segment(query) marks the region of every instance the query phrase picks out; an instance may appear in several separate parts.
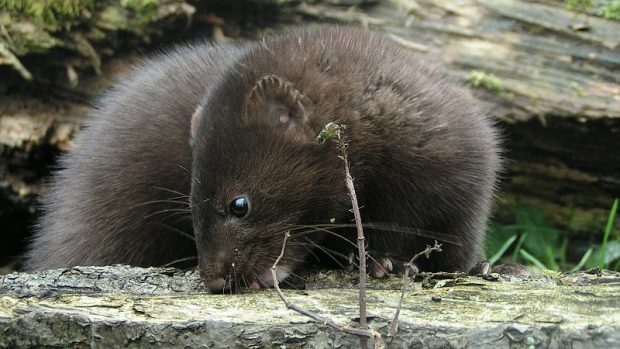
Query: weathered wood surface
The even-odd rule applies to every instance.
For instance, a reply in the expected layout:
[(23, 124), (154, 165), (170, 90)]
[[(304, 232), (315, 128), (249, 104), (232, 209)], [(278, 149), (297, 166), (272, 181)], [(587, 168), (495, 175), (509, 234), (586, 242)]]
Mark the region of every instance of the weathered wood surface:
[(388, 32), (396, 42), (427, 54), (447, 67), (451, 73), (466, 82), (472, 70), (495, 74), (501, 81), (501, 88), (488, 97), (496, 108), (494, 115), (510, 122), (524, 121), (545, 116), (580, 117), (583, 121), (604, 118), (620, 119), (620, 22), (590, 16), (587, 20), (587, 29), (582, 31), (571, 30), (573, 26), (584, 22), (585, 18), (563, 8), (561, 4), (542, 4), (518, 0), (449, 0), (445, 1), (423, 0), (395, 0), (386, 2), (382, 5), (355, 11), (327, 6), (300, 5), (296, 11), (309, 16), (355, 22)]
[[(272, 289), (234, 295), (212, 295), (205, 292), (196, 273), (169, 269), (144, 269), (115, 266), (58, 270), (35, 274), (11, 274), (0, 277), (0, 347), (82, 347), (103, 348), (120, 347), (217, 348), (266, 347), (309, 348), (360, 347), (355, 337), (329, 329), (285, 308)], [(557, 348), (614, 348), (620, 345), (620, 277), (618, 273), (605, 272), (598, 274), (581, 273), (554, 277), (538, 276), (525, 279), (502, 277), (495, 281), (463, 276), (453, 279), (427, 279), (424, 289), (418, 281), (414, 290), (407, 293), (401, 316), (400, 332), (389, 348), (491, 348), (514, 347)], [(316, 313), (353, 325), (357, 314), (357, 290), (325, 288), (303, 291), (285, 290), (286, 295), (294, 302)], [(399, 297), (399, 290), (369, 290), (368, 295), (369, 312), (372, 317), (370, 324), (381, 332), (384, 338)]]

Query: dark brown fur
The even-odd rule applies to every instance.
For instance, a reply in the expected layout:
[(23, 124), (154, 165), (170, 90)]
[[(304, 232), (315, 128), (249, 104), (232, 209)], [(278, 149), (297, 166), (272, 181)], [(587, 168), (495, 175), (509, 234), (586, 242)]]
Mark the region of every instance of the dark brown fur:
[[(234, 280), (242, 285), (271, 285), (267, 271), (280, 251), (284, 232), (292, 228), (293, 238), (282, 263), (285, 270), (294, 270), (308, 254), (306, 238), (332, 246), (345, 245), (336, 238), (313, 233), (299, 234), (313, 225), (335, 222), (350, 223), (350, 199), (345, 188), (343, 164), (332, 141), (319, 145), (313, 140), (328, 121), (346, 125), (351, 167), (365, 222), (380, 222), (383, 226), (442, 233), (457, 237), (461, 245), (444, 244), (444, 252), (419, 263), (422, 270), (466, 270), (472, 265), (481, 244), (500, 162), (497, 136), (488, 117), (479, 111), (468, 93), (445, 80), (432, 66), (425, 65), (416, 55), (383, 38), (352, 29), (329, 27), (303, 30), (240, 48), (217, 48), (206, 44), (183, 48), (147, 63), (132, 77), (105, 98), (74, 151), (62, 163), (67, 167), (55, 178), (27, 264), (29, 270), (84, 264), (127, 263), (137, 265), (160, 265), (195, 253), (194, 241), (175, 234), (170, 227), (192, 234), (191, 220), (171, 214), (188, 206), (158, 201), (191, 192), (189, 199), (201, 273), (211, 289), (224, 289)], [(403, 260), (418, 252), (430, 241), (417, 235), (367, 229), (368, 246), (375, 255)], [(230, 213), (230, 202), (240, 194), (249, 197), (250, 209), (248, 216), (239, 219)], [(192, 123), (192, 150), (189, 145), (191, 114), (200, 105)]]

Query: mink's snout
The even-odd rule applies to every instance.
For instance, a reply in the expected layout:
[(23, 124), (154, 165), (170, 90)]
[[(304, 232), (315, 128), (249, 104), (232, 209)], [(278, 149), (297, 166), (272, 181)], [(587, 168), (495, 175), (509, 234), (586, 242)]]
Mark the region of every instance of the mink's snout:
[[(211, 260), (204, 263), (199, 261), (199, 274), (205, 285), (212, 293), (234, 293), (246, 288), (255, 289), (274, 287), (274, 280), (272, 271), (270, 266), (258, 267), (254, 264), (249, 262), (246, 257), (244, 262), (237, 258), (229, 258), (226, 254), (220, 253)], [(283, 263), (276, 268), (276, 277), (278, 282), (287, 278), (291, 273), (290, 266)]]
[(208, 280), (204, 279), (205, 284), (209, 289), (212, 292), (222, 292), (230, 288), (226, 286), (231, 282), (227, 282), (224, 278), (220, 277), (216, 277), (207, 281)]
[(202, 280), (210, 291), (216, 293), (221, 293), (232, 289), (233, 284), (232, 280), (235, 275), (235, 262), (225, 254), (220, 252), (210, 260), (205, 262), (201, 261), (199, 264), (199, 273)]
[(214, 293), (218, 293), (239, 292), (241, 289), (250, 287), (257, 283), (248, 265), (242, 261), (242, 257), (230, 256), (224, 252), (220, 252), (210, 260), (205, 263), (199, 263), (199, 270), (201, 278), (208, 289)]

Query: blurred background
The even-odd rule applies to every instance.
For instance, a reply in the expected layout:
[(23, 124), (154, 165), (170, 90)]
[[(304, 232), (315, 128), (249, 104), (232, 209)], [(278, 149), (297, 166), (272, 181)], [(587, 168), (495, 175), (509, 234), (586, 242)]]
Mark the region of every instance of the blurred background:
[(248, 40), (284, 30), (291, 25), (311, 25), (319, 23), (340, 23), (380, 31), (399, 44), (426, 56), (463, 85), (467, 85), (498, 121), (504, 136), (507, 162), (487, 239), (486, 256), (493, 263), (526, 263), (534, 269), (567, 270), (599, 267), (620, 270), (620, 219), (615, 219), (620, 193), (620, 0), (340, 0), (308, 1), (268, 0), (240, 1), (126, 0), (0, 0), (0, 274), (17, 269), (38, 214), (37, 199), (61, 152), (71, 151), (72, 141), (97, 96), (123, 77), (137, 60), (180, 43), (206, 39), (217, 43)]

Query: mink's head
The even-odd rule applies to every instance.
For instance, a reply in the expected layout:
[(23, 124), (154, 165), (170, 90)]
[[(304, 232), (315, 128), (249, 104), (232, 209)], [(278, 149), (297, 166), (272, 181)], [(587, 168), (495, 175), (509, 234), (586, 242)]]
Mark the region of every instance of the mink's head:
[(335, 148), (329, 144), (317, 144), (315, 139), (322, 127), (314, 114), (317, 105), (283, 75), (267, 73), (259, 69), (246, 68), (245, 74), (230, 74), (210, 93), (192, 119), (193, 175), (191, 202), (200, 273), (207, 286), (215, 293), (247, 287), (273, 287), (271, 268), (281, 251), (286, 231), (290, 231), (293, 238), (288, 242), (278, 269), (277, 279), (281, 281), (304, 260), (309, 250), (307, 237), (311, 239), (317, 234), (299, 234), (308, 230), (308, 225), (329, 223), (337, 206), (333, 196), (341, 197), (345, 193), (342, 166)]

